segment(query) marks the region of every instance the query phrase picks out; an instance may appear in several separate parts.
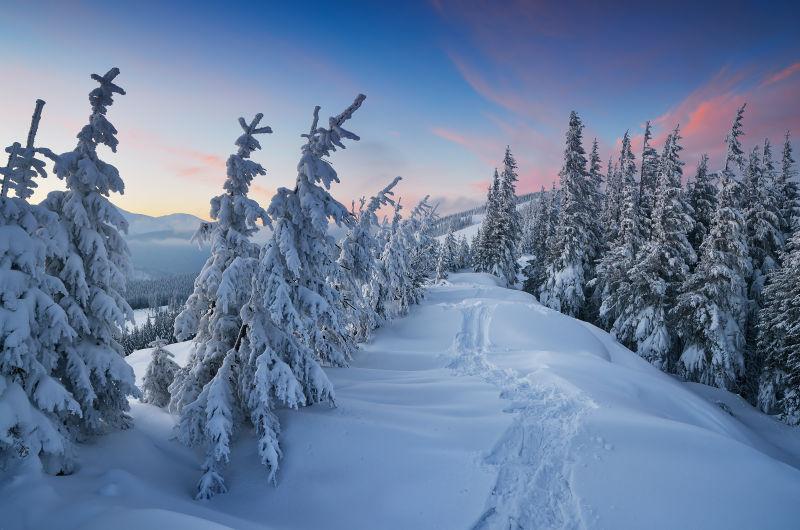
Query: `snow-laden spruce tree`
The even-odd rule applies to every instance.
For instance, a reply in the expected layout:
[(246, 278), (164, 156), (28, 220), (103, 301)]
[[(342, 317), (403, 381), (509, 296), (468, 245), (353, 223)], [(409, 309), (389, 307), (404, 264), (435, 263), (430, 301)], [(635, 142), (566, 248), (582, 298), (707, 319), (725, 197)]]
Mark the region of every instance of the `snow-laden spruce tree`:
[(688, 197), (689, 203), (693, 210), (694, 226), (689, 235), (689, 239), (696, 253), (699, 253), (701, 245), (710, 228), (711, 223), (717, 204), (717, 187), (715, 181), (716, 175), (708, 171), (708, 156), (703, 154), (698, 164), (693, 181), (688, 185)]
[(479, 236), (474, 254), (475, 270), (479, 272), (493, 272), (494, 267), (501, 261), (502, 243), (499, 233), (501, 229), (501, 219), (503, 212), (501, 197), (501, 184), (499, 172), (495, 169), (492, 181), (487, 191), (487, 198), (484, 218), (479, 228)]
[(187, 427), (202, 424), (204, 402), (196, 403), (203, 390), (216, 375), (225, 357), (235, 345), (241, 326), (240, 310), (248, 298), (250, 282), (259, 248), (250, 238), (259, 230), (259, 224), (269, 226), (268, 214), (257, 202), (246, 195), (255, 176), (266, 174), (266, 170), (258, 163), (250, 159), (252, 152), (262, 148), (255, 135), (273, 132), (269, 127), (258, 127), (264, 115), (258, 113), (249, 124), (242, 118), (238, 119), (242, 132), (235, 142), (237, 151), (229, 156), (226, 166), (226, 179), (223, 185), (224, 193), (211, 199), (210, 216), (214, 221), (200, 227), (195, 237), (198, 242), (210, 244), (210, 255), (194, 283), (194, 289), (180, 314), (176, 317), (174, 335), (179, 341), (194, 337), (190, 356), (186, 366), (179, 371), (171, 388), (170, 410), (181, 415), (179, 436), (188, 442), (195, 442)]
[(608, 249), (601, 257), (596, 267), (596, 277), (588, 284), (593, 291), (593, 299), (599, 306), (596, 324), (608, 330), (622, 311), (615, 293), (628, 281), (628, 271), (634, 266), (636, 256), (642, 245), (642, 240), (638, 207), (638, 195), (639, 187), (635, 177), (636, 168), (629, 135), (627, 131), (623, 137), (618, 167), (618, 175), (614, 178), (620, 180), (621, 188), (617, 226), (615, 230), (616, 237), (608, 243)]
[(246, 418), (254, 428), (261, 462), (267, 467), (269, 480), (274, 482), (282, 453), (278, 440), (280, 428), (274, 409), (280, 405), (293, 408), (320, 402), (334, 403), (333, 388), (321, 365), (346, 366), (355, 346), (345, 327), (342, 299), (331, 283), (338, 273), (336, 242), (329, 233), (329, 223), (352, 226), (353, 220), (345, 206), (334, 199), (328, 189), (340, 179), (327, 158), (346, 139), (356, 140), (360, 137), (342, 128), (366, 98), (361, 94), (342, 113), (329, 119), (327, 128), (319, 126), (319, 107), (315, 108), (311, 127), (302, 150), (294, 189), (278, 188), (268, 209), (274, 231), (260, 254), (249, 298), (241, 311), (242, 325), (237, 342), (209, 385), (205, 404), (206, 422), (201, 437), (207, 440), (208, 451), (197, 497), (205, 498), (226, 491), (220, 469), (229, 459), (231, 438), (241, 417)]
[(765, 140), (762, 153), (755, 147), (750, 155), (743, 182), (743, 199), (749, 251), (752, 264), (751, 275), (749, 279), (749, 295), (754, 305), (752, 309), (754, 316), (761, 306), (761, 293), (768, 273), (777, 266), (778, 256), (784, 244), (780, 209), (775, 196), (775, 169), (769, 141)]
[(519, 245), (519, 254), (532, 254), (535, 244), (534, 240), (535, 236), (535, 218), (537, 209), (536, 208), (537, 200), (530, 200), (523, 208), (521, 212), (521, 233)]
[(797, 173), (794, 167), (793, 151), (788, 130), (785, 136), (781, 162), (781, 168), (776, 177), (776, 192), (777, 200), (781, 210), (782, 224), (785, 240), (791, 238), (793, 233), (800, 228), (800, 186), (795, 178)]
[(760, 313), (758, 328), (758, 348), (759, 358), (763, 359), (763, 370), (759, 382), (758, 407), (766, 413), (778, 415), (781, 420), (793, 425), (800, 424), (800, 281), (800, 231), (796, 231), (792, 239), (788, 242), (786, 251), (782, 257), (783, 266), (772, 271), (763, 293), (763, 307)]
[(150, 343), (149, 347), (153, 348), (151, 355), (151, 361), (148, 366), (143, 380), (142, 391), (142, 402), (151, 404), (160, 407), (165, 407), (169, 404), (170, 398), (169, 388), (174, 380), (176, 374), (179, 369), (179, 365), (173, 359), (174, 355), (165, 348), (167, 341), (161, 338), (158, 338)]
[(459, 267), (459, 248), (453, 232), (452, 224), (448, 229), (446, 236), (440, 247), (437, 265), (437, 280), (447, 279), (448, 273), (457, 271)]
[(439, 242), (432, 235), (432, 228), (438, 218), (437, 206), (429, 204), (429, 196), (425, 196), (412, 210), (409, 217), (401, 225), (403, 229), (402, 239), (397, 241), (397, 245), (406, 245), (408, 254), (408, 265), (411, 275), (413, 288), (411, 293), (414, 304), (421, 299), (424, 285), (435, 277), (438, 255)]
[[(412, 227), (417, 221), (413, 213), (410, 219), (402, 221), (400, 212), (402, 208), (399, 200), (395, 205), (395, 210), (388, 240), (373, 272), (371, 287), (373, 306), (377, 314), (385, 320), (389, 320), (406, 314), (411, 305), (418, 302), (422, 288), (415, 283), (415, 275), (411, 261), (411, 254), (417, 243)], [(427, 196), (422, 202), (426, 204)]]
[(0, 470), (8, 468), (13, 461), (28, 459), (50, 473), (70, 473), (73, 465), (72, 437), (64, 425), (74, 423), (82, 414), (81, 407), (60, 379), (57, 368), (62, 361), (59, 345), (72, 340), (76, 335), (63, 309), (55, 302), (64, 292), (63, 283), (46, 269), (46, 260), (55, 257), (63, 258), (67, 250), (67, 237), (55, 214), (41, 206), (32, 205), (27, 202), (37, 185), (33, 179), (37, 176), (46, 177), (45, 162), (37, 158), (38, 154), (52, 155), (49, 150), (33, 147), (44, 101), (38, 100), (26, 146), (16, 142), (5, 150), (9, 154), (7, 166), (0, 169), (2, 180), (2, 194), (0, 198), (0, 283), (3, 287), (0, 299)]
[(362, 199), (358, 212), (353, 212), (354, 222), (340, 243), (340, 251), (337, 263), (339, 267), (338, 276), (336, 280), (337, 286), (342, 292), (348, 330), (356, 342), (363, 342), (367, 340), (374, 329), (380, 325), (380, 316), (375, 311), (367, 290), (371, 280), (374, 267), (383, 250), (377, 237), (380, 233), (377, 212), (382, 206), (393, 205), (393, 189), (402, 178), (396, 177), (393, 181), (371, 198), (368, 202)]
[(639, 207), (642, 229), (643, 240), (647, 241), (651, 236), (654, 222), (652, 218), (655, 205), (658, 182), (659, 161), (656, 149), (651, 145), (652, 137), (651, 123), (647, 120), (644, 134), (640, 174), (639, 203)]
[(204, 447), (208, 455), (203, 467), (205, 473), (198, 487), (198, 498), (208, 498), (212, 493), (225, 490), (216, 481), (216, 463), (227, 458), (228, 444), (233, 430), (231, 425), (241, 417), (239, 406), (240, 393), (249, 388), (237, 379), (236, 347), (242, 326), (240, 311), (248, 299), (259, 248), (250, 238), (259, 228), (258, 223), (269, 226), (267, 212), (246, 195), (254, 178), (267, 173), (261, 165), (250, 159), (252, 152), (261, 148), (255, 134), (271, 133), (270, 127), (258, 127), (263, 115), (257, 114), (249, 124), (241, 117), (239, 123), (243, 132), (236, 141), (237, 151), (228, 158), (224, 193), (211, 199), (211, 217), (215, 222), (201, 226), (196, 236), (198, 240), (210, 242), (211, 254), (195, 281), (194, 290), (175, 322), (175, 336), (181, 340), (194, 335), (191, 353), (187, 364), (175, 374), (175, 379), (170, 388), (170, 410), (179, 414), (177, 438), (187, 445)]
[(528, 262), (523, 271), (524, 278), (523, 289), (532, 294), (537, 294), (547, 266), (547, 238), (549, 227), (549, 196), (543, 185), (537, 198), (531, 200), (530, 205), (532, 211), (530, 225), (527, 229), (528, 233), (526, 237), (530, 239), (528, 252), (532, 257)]
[(460, 269), (469, 268), (471, 261), (471, 250), (469, 244), (465, 235), (462, 235), (458, 242), (458, 268)]
[(613, 156), (609, 158), (607, 166), (606, 182), (601, 220), (603, 225), (604, 233), (603, 241), (606, 246), (618, 237), (618, 233), (623, 191), (623, 182), (618, 163), (612, 163)]
[(605, 233), (602, 223), (602, 217), (604, 202), (604, 197), (602, 189), (603, 183), (601, 160), (599, 154), (598, 140), (595, 138), (592, 143), (592, 147), (589, 158), (588, 172), (589, 188), (591, 192), (591, 207), (590, 211), (592, 227), (590, 243), (590, 248), (586, 265), (586, 278), (590, 279), (595, 276), (595, 265), (597, 260), (604, 248), (603, 240)]
[(682, 350), (676, 368), (678, 374), (690, 380), (731, 390), (736, 389), (744, 370), (745, 333), (748, 305), (746, 277), (751, 273), (745, 222), (740, 203), (741, 187), (738, 181), (744, 162), (740, 139), (742, 132), (741, 122), (744, 110), (743, 105), (738, 111), (731, 130), (726, 139), (727, 151), (725, 166), (721, 173), (721, 186), (717, 206), (710, 230), (701, 247), (700, 259), (696, 269), (683, 285), (672, 315), (681, 324), (678, 330), (682, 340)]
[(778, 266), (779, 256), (784, 246), (784, 234), (782, 229), (781, 214), (776, 195), (776, 173), (769, 143), (766, 139), (762, 151), (755, 147), (749, 157), (742, 188), (747, 239), (751, 265), (750, 274), (748, 278), (748, 292), (750, 303), (746, 333), (747, 349), (745, 357), (745, 371), (741, 392), (752, 404), (757, 402), (758, 387), (763, 361), (760, 357), (756, 344), (758, 314), (763, 303), (762, 293), (768, 274)]
[(497, 197), (499, 214), (495, 231), (499, 251), (497, 257), (498, 261), (492, 266), (492, 272), (498, 275), (507, 285), (512, 286), (517, 283), (517, 275), (519, 271), (518, 258), (518, 251), (521, 234), (521, 222), (517, 207), (516, 184), (518, 180), (517, 163), (508, 146), (504, 155), (502, 172), (500, 176), (499, 193)]
[(584, 290), (586, 286), (585, 271), (591, 250), (594, 227), (594, 215), (591, 210), (595, 197), (592, 184), (587, 175), (587, 162), (582, 144), (583, 125), (575, 110), (570, 115), (564, 154), (564, 165), (560, 172), (561, 204), (556, 232), (557, 253), (554, 261), (549, 266), (545, 274), (546, 278), (540, 289), (539, 300), (544, 305), (571, 316), (578, 316), (584, 308), (585, 300)]
[(659, 369), (669, 371), (674, 360), (672, 356), (677, 339), (677, 328), (682, 324), (668, 317), (669, 310), (674, 306), (679, 290), (689, 274), (696, 256), (686, 236), (693, 226), (692, 211), (684, 195), (681, 185), (683, 163), (680, 159), (680, 133), (677, 127), (667, 138), (660, 161), (657, 179), (655, 202), (652, 214), (652, 235), (635, 258), (635, 263), (626, 276), (610, 294), (610, 304), (618, 308), (619, 313), (611, 329), (612, 335)]
[(120, 232), (127, 232), (127, 221), (108, 198), (111, 193), (124, 193), (124, 183), (117, 169), (99, 158), (97, 148), (101, 143), (115, 152), (118, 144), (117, 131), (105, 116), (115, 94), (125, 95), (125, 91), (114, 83), (120, 69), (113, 68), (102, 76), (94, 74), (90, 77), (101, 85), (90, 92), (89, 97), (92, 112), (87, 125), (77, 134), (78, 142), (74, 150), (58, 156), (54, 165), (55, 174), (66, 182), (66, 191), (52, 191), (42, 204), (58, 215), (68, 238), (68, 248), (65, 256), (53, 256), (48, 263), (49, 272), (60, 279), (65, 289), (58, 302), (68, 316), (70, 324), (77, 334), (73, 340), (60, 342), (59, 349), (62, 358), (57, 371), (63, 383), (81, 406), (82, 416), (72, 426), (79, 436), (100, 433), (110, 428), (130, 426), (128, 396), (138, 396), (133, 370), (123, 359), (124, 351), (118, 340), (127, 320), (133, 319), (133, 312), (123, 296), (131, 269), (128, 247)]

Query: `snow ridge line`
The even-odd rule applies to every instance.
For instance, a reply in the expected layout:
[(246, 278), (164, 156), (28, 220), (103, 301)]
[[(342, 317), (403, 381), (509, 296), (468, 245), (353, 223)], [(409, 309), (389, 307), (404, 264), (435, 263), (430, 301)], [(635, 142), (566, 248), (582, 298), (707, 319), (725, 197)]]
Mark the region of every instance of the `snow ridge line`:
[(471, 300), (455, 305), (461, 310), (463, 317), (461, 329), (455, 336), (452, 349), (454, 357), (448, 366), (461, 374), (478, 376), (501, 389), (501, 397), (512, 402), (506, 412), (515, 413), (514, 421), (484, 461), (498, 469), (498, 476), (483, 513), (473, 527), (474, 530), (552, 528), (577, 529), (585, 527), (579, 503), (572, 493), (569, 481), (571, 476), (570, 443), (581, 427), (583, 415), (593, 407), (590, 400), (566, 392), (555, 384), (535, 383), (512, 370), (499, 368), (490, 361), (486, 355), (492, 348), (489, 333), (497, 303), (489, 304), (479, 300)]

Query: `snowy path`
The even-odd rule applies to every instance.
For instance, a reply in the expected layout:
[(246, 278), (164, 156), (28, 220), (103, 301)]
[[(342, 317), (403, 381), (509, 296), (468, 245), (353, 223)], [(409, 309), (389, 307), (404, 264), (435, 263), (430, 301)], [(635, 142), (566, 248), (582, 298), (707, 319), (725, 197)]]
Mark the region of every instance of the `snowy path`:
[(579, 505), (573, 495), (569, 482), (572, 462), (569, 454), (571, 442), (580, 427), (582, 417), (592, 406), (591, 402), (580, 396), (568, 394), (554, 384), (536, 384), (527, 376), (510, 369), (500, 369), (490, 361), (493, 349), (490, 337), (491, 324), (498, 304), (479, 299), (469, 299), (455, 306), (463, 312), (463, 324), (452, 345), (455, 357), (450, 366), (462, 373), (479, 376), (501, 389), (503, 398), (511, 401), (508, 411), (516, 414), (513, 422), (487, 458), (487, 462), (497, 468), (498, 476), (483, 514), (475, 526), (476, 529), (501, 528), (581, 528), (582, 524)]
[[(337, 408), (317, 406), (298, 411), (281, 411), (283, 459), (277, 488), (267, 484), (251, 435), (245, 431), (235, 443), (226, 477), (230, 492), (203, 503), (192, 500), (200, 457), (171, 439), (174, 418), (158, 408), (133, 402), (134, 428), (80, 447), (82, 467), (74, 476), (0, 475), (0, 530), (23, 528), (73, 529), (181, 528), (304, 529), (460, 529), (793, 528), (800, 517), (800, 434), (753, 410), (737, 396), (699, 385), (685, 385), (658, 371), (593, 327), (541, 307), (527, 294), (500, 288), (488, 274), (455, 274), (448, 283), (430, 289), (424, 302), (405, 317), (378, 331), (374, 341), (362, 348), (349, 368), (327, 370), (337, 392)], [(128, 358), (140, 378), (146, 369), (150, 352), (141, 350)], [(188, 343), (170, 346), (180, 363), (186, 360)]]

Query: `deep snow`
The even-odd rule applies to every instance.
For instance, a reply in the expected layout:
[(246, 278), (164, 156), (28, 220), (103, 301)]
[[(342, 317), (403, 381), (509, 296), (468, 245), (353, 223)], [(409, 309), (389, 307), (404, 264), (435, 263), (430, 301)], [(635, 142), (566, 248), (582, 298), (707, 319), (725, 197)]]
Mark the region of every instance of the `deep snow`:
[[(759, 413), (734, 394), (700, 385), (685, 384), (655, 369), (595, 327), (544, 308), (526, 293), (499, 288), (490, 275), (463, 273), (429, 290), (426, 300), (406, 317), (378, 331), (373, 342), (363, 347), (349, 368), (327, 370), (337, 392), (337, 409), (321, 406), (281, 412), (283, 458), (278, 487), (268, 486), (248, 432), (235, 445), (227, 482), (230, 492), (205, 502), (192, 500), (200, 456), (171, 439), (172, 416), (152, 406), (133, 402), (134, 429), (112, 434), (79, 448), (82, 466), (72, 477), (50, 477), (23, 470), (0, 476), (0, 528), (142, 528), (158, 524), (164, 528), (668, 528), (794, 528), (800, 516), (800, 436), (797, 431)], [(149, 349), (128, 356), (140, 382), (150, 358)], [(180, 364), (186, 361), (188, 343), (170, 346)]]

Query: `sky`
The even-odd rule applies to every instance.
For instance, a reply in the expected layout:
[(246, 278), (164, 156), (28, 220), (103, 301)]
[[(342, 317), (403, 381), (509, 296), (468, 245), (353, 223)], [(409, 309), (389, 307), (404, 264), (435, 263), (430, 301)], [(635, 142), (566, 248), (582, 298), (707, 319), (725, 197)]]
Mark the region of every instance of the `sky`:
[[(489, 180), (509, 144), (520, 165), (519, 193), (538, 190), (558, 179), (569, 112), (576, 109), (585, 124), (585, 148), (596, 137), (604, 160), (614, 155), (623, 134), (629, 130), (639, 150), (645, 121), (652, 120), (659, 150), (667, 133), (680, 124), (688, 176), (702, 153), (710, 154), (712, 166), (722, 164), (723, 140), (737, 107), (747, 101), (744, 144), (751, 148), (768, 138), (777, 145), (790, 128), (800, 139), (800, 3), (796, 2), (528, 2), (517, 1), (325, 2), (43, 2), (4, 0), (0, 15), (0, 144), (8, 145), (25, 137), (36, 97), (47, 101), (37, 143), (61, 153), (70, 150), (89, 113), (87, 94), (96, 84), (89, 76), (119, 66), (118, 84), (127, 90), (109, 110), (108, 117), (120, 132), (117, 154), (101, 148), (101, 158), (117, 167), (126, 183), (125, 195), (112, 198), (122, 209), (152, 215), (185, 212), (208, 218), (210, 197), (221, 193), (226, 161), (241, 131), (236, 120), (261, 112), (275, 133), (261, 138), (263, 149), (252, 155), (269, 173), (255, 180), (250, 194), (266, 206), (277, 187), (293, 185), (300, 148), (317, 104), (322, 118), (340, 113), (361, 92), (368, 97), (348, 125), (361, 139), (331, 156), (341, 180), (331, 191), (343, 203), (376, 192), (397, 175), (404, 177), (396, 192), (408, 206), (429, 193), (447, 213), (482, 203)], [(35, 200), (64, 185), (52, 176), (41, 182)]]

